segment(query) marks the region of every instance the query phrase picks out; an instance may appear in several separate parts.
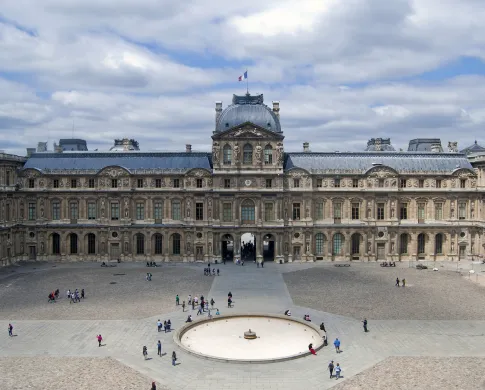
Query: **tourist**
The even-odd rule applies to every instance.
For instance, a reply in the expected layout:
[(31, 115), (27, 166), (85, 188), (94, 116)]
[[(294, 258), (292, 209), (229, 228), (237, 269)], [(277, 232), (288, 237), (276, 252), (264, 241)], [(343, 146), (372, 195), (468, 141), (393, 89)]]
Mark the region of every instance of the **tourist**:
[(261, 263), (261, 268), (264, 268), (264, 259)]
[(212, 319), (212, 315), (210, 309), (208, 311), (208, 316), (209, 320)]
[(198, 303), (199, 299), (197, 296), (193, 298), (193, 302), (196, 306)]
[(307, 314), (305, 314), (303, 318), (305, 321), (311, 322), (310, 316)]
[(212, 276), (215, 276), (215, 272), (216, 272), (214, 268), (212, 271)]
[(71, 293), (69, 288), (66, 293), (66, 297), (68, 300), (71, 296)]
[(163, 324), (165, 333), (167, 333), (167, 321), (165, 320)]
[(200, 306), (199, 307), (199, 311), (198, 309), (197, 315), (202, 314), (203, 314), (203, 309), (202, 302)]
[(157, 388), (156, 387), (156, 383), (154, 382), (152, 382), (152, 385), (150, 390), (156, 390)]
[(399, 287), (400, 286), (400, 282), (399, 278), (396, 278), (396, 282), (395, 286)]
[(157, 351), (158, 356), (160, 356), (161, 358), (162, 354), (162, 345), (160, 340), (158, 340), (157, 347), (158, 353)]
[(160, 332), (162, 327), (162, 323), (161, 323), (160, 319), (158, 319), (157, 324), (158, 332)]
[(179, 304), (179, 296), (177, 293), (176, 297), (175, 301), (176, 299), (176, 306), (180, 305)]
[(145, 360), (147, 360), (147, 348), (145, 345), (143, 348), (143, 355)]
[(185, 301), (183, 301), (182, 306), (183, 312), (185, 312)]
[(13, 335), (13, 328), (12, 324), (9, 323), (8, 328), (8, 333), (11, 338)]
[(339, 363), (337, 363), (335, 369), (335, 370), (336, 376), (335, 374), (337, 381), (340, 377), (341, 372), (341, 368), (339, 364)]
[(176, 361), (177, 359), (175, 351), (173, 351), (172, 354), (172, 365), (174, 366), (176, 365)]
[(288, 309), (287, 309), (284, 314), (287, 316), (291, 316), (291, 311)]
[[(217, 276), (221, 275), (220, 274), (220, 272), (218, 268), (217, 270)], [(224, 263), (225, 265), (225, 260)]]
[(362, 320), (364, 331), (364, 332), (368, 332), (367, 325), (368, 323), (366, 318), (364, 318), (363, 322)]
[(97, 334), (98, 346), (99, 347), (103, 346), (101, 344), (103, 339), (100, 333), (98, 336)]
[(219, 309), (216, 309), (216, 315), (220, 315)]
[(85, 297), (85, 292), (84, 287), (81, 291), (81, 298), (84, 299)]
[(56, 289), (55, 294), (55, 298), (58, 299), (59, 297), (59, 293), (60, 295), (59, 289)]
[(190, 305), (192, 302), (192, 297), (189, 293), (188, 298), (188, 304)]
[(186, 323), (188, 323), (192, 322), (192, 317), (193, 316), (189, 315), (186, 321)]
[(232, 306), (232, 300), (230, 296), (228, 299), (228, 308), (231, 308)]
[(171, 330), (171, 322), (169, 318), (167, 322), (168, 331), (170, 332)]
[(325, 333), (326, 331), (325, 326), (323, 321), (320, 325), (320, 330), (324, 331)]
[(215, 303), (214, 299), (212, 298), (210, 302), (211, 306), (212, 310)]
[(402, 287), (405, 287), (406, 281), (405, 279), (402, 279)]
[(314, 348), (313, 349), (313, 345), (311, 342), (308, 347), (308, 348), (312, 355), (316, 355), (316, 352)]
[(334, 342), (334, 346), (337, 353), (340, 353), (340, 345), (341, 343), (339, 339), (337, 337)]
[(192, 310), (196, 309), (195, 308), (195, 300), (192, 300)]
[(330, 362), (328, 366), (328, 369), (330, 373), (330, 379), (332, 379), (333, 375), (334, 368), (334, 364), (333, 360), (331, 361)]
[(229, 292), (228, 295), (228, 297), (232, 298), (233, 297), (232, 292)]

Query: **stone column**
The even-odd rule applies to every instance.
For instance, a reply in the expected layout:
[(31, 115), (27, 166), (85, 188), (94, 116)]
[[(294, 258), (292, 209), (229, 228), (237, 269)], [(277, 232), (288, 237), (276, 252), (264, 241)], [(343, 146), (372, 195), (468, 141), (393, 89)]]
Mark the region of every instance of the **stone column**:
[(241, 234), (238, 232), (234, 234), (234, 252), (233, 261), (236, 262), (241, 259), (241, 252), (240, 254), (241, 248)]
[(264, 247), (263, 237), (262, 233), (257, 233), (255, 234), (254, 234), (256, 241), (256, 261), (257, 263), (261, 263), (263, 260), (263, 245)]

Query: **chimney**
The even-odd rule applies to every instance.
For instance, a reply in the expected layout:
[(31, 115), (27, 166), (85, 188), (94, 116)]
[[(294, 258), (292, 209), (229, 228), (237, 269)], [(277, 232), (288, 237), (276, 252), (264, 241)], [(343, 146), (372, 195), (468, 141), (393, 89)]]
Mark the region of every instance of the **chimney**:
[(191, 153), (192, 151), (192, 145), (190, 144), (186, 144), (186, 153)]
[(431, 151), (435, 153), (439, 153), (443, 151), (442, 150), (441, 144), (437, 143), (431, 145)]
[(279, 101), (275, 101), (271, 102), (273, 103), (273, 111), (277, 118), (279, 119), (280, 117), (279, 113), (280, 109), (279, 105)]
[(303, 152), (310, 152), (309, 146), (309, 142), (304, 142), (303, 145)]
[(216, 101), (215, 104), (216, 118), (215, 116), (216, 125), (222, 111), (222, 101)]

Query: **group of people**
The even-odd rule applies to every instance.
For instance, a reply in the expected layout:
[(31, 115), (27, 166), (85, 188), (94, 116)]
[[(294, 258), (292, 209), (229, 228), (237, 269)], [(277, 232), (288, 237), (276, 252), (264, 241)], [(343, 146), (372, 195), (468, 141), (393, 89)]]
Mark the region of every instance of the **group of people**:
[(401, 287), (405, 287), (406, 283), (406, 280), (403, 278), (401, 282), (398, 277), (397, 279), (396, 277), (396, 282), (395, 286), (398, 287), (403, 286)]
[(166, 333), (171, 331), (171, 321), (170, 319), (166, 320), (162, 323), (160, 319), (158, 319), (157, 322), (157, 326), (158, 332), (161, 332), (163, 329), (165, 332)]
[[(163, 356), (162, 351), (162, 345), (160, 340), (158, 340), (157, 345), (157, 354), (160, 358), (161, 357)], [(142, 353), (145, 361), (148, 359), (148, 351), (147, 346), (143, 346)], [(172, 353), (172, 365), (175, 366), (176, 364), (177, 358), (176, 353), (174, 350)], [(152, 382), (152, 386), (151, 390), (156, 390), (156, 386), (155, 382)]]
[(233, 302), (232, 298), (233, 298), (232, 292), (229, 292), (228, 295), (228, 300), (227, 298), (228, 304), (228, 308), (234, 307), (233, 306)]
[(211, 272), (210, 263), (209, 266), (210, 267), (204, 268), (204, 275), (207, 276), (215, 276), (217, 271), (217, 276), (221, 275), (220, 274), (220, 270), (218, 268), (216, 272), (216, 268), (212, 269), (212, 274)]
[(152, 274), (148, 272), (146, 275), (146, 281), (151, 281), (152, 279)]
[(79, 293), (78, 289), (76, 289), (73, 291), (72, 292), (69, 288), (66, 293), (66, 296), (69, 300), (70, 298), (70, 303), (73, 303), (80, 302), (82, 298), (83, 300), (85, 297), (85, 293), (84, 289), (81, 289), (81, 293)]
[(396, 263), (394, 262), (389, 262), (385, 261), (380, 264), (381, 267), (396, 267)]
[(244, 262), (244, 260), (248, 260), (255, 259), (255, 246), (253, 242), (242, 242), (241, 249), (241, 258)]
[(50, 303), (54, 303), (59, 297), (59, 289), (58, 289), (54, 291), (50, 293), (49, 292), (48, 298), (49, 298), (48, 302)]
[(160, 266), (156, 264), (156, 262), (151, 261), (146, 263), (146, 267), (158, 267)]

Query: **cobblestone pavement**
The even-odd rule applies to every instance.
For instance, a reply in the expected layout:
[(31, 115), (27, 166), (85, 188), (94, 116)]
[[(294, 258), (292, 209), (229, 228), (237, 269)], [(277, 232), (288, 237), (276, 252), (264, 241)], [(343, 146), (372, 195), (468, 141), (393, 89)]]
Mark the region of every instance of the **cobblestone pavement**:
[[(214, 278), (210, 291), (199, 291), (209, 299), (213, 297), (222, 314), (229, 312), (281, 313), (289, 307), (295, 317), (301, 317), (308, 312), (315, 323), (325, 322), (331, 345), (335, 336), (342, 340), (342, 353), (338, 355), (330, 345), (319, 351), (317, 355), (284, 362), (254, 365), (216, 362), (202, 359), (185, 353), (177, 348), (170, 333), (157, 333), (156, 319), (171, 319), (174, 330), (182, 325), (188, 315), (179, 307), (173, 306), (172, 312), (147, 318), (120, 320), (87, 319), (83, 320), (14, 320), (14, 333), (17, 337), (8, 338), (6, 329), (9, 321), (0, 311), (0, 327), (6, 332), (0, 339), (0, 357), (41, 356), (112, 357), (145, 375), (150, 380), (155, 380), (170, 389), (291, 389), (303, 385), (308, 389), (325, 389), (337, 385), (336, 381), (329, 379), (326, 369), (329, 359), (341, 363), (345, 380), (391, 356), (434, 356), (439, 357), (454, 356), (485, 357), (485, 321), (477, 320), (373, 320), (369, 322), (370, 333), (364, 333), (358, 319), (294, 305), (282, 274), (294, 271), (331, 267), (331, 264), (267, 264), (263, 270), (247, 263), (244, 267), (232, 265), (221, 266), (222, 276)], [(156, 354), (156, 340), (161, 340), (166, 356), (159, 358)], [(227, 294), (230, 290), (234, 294), (235, 308), (227, 309)], [(180, 365), (171, 367), (170, 355), (174, 349), (177, 353)], [(179, 265), (181, 271), (188, 268), (202, 272), (203, 265)], [(96, 337), (99, 332), (103, 335), (106, 345), (100, 349), (97, 344)], [(142, 345), (147, 345), (149, 354), (153, 359), (145, 361), (142, 355)], [(4, 278), (0, 289), (7, 289)], [(352, 268), (366, 265), (352, 264)], [(143, 265), (126, 265), (135, 268)]]

